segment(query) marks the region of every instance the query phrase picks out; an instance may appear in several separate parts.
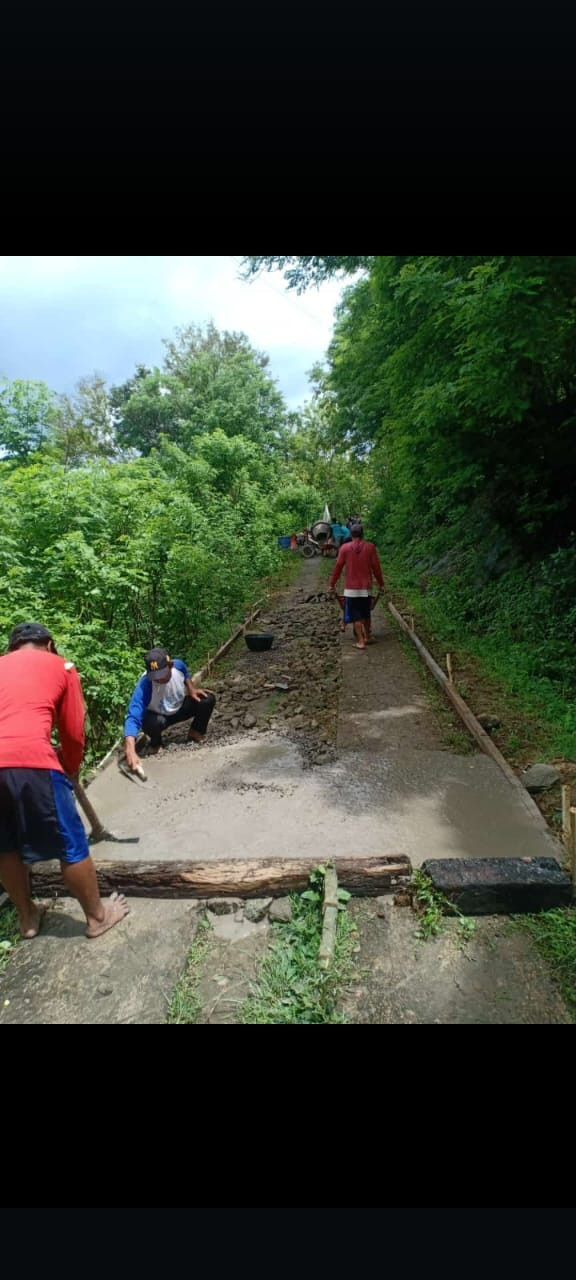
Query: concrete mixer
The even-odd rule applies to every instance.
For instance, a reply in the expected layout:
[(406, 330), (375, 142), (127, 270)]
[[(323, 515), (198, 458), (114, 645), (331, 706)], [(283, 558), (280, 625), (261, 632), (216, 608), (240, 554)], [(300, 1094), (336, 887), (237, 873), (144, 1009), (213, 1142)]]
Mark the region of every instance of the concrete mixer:
[(306, 531), (305, 540), (300, 548), (302, 555), (306, 558), (311, 558), (315, 555), (322, 555), (333, 556), (337, 555), (337, 548), (332, 537), (332, 528), (329, 522), (322, 520), (315, 523)]

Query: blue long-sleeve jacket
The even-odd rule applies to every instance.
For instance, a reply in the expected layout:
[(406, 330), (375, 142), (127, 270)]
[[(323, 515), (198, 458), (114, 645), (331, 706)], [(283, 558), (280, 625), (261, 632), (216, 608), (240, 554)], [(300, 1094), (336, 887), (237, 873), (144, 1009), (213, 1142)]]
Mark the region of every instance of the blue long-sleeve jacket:
[[(124, 736), (136, 737), (142, 728), (143, 718), (152, 696), (153, 683), (145, 673), (138, 682), (134, 690), (130, 701), (124, 726)], [(190, 677), (190, 673), (185, 663), (179, 659), (173, 659), (173, 666), (182, 673), (185, 679)]]

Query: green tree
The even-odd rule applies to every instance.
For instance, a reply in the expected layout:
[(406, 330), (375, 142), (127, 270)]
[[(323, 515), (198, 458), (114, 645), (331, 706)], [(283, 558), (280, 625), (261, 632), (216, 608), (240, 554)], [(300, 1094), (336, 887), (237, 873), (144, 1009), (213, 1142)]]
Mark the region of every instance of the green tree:
[(268, 371), (268, 356), (254, 350), (246, 336), (238, 333), (221, 333), (210, 323), (205, 331), (194, 325), (177, 331), (174, 340), (166, 342), (166, 355), (163, 367), (150, 372), (140, 365), (133, 380), (121, 388), (112, 388), (111, 396), (119, 442), (125, 448), (136, 449), (145, 455), (159, 446), (163, 434), (185, 449), (191, 449), (194, 438), (220, 430), (230, 437), (241, 435), (272, 451), (279, 446), (286, 428), (286, 411), (283, 398)]
[(117, 456), (118, 452), (114, 415), (104, 377), (96, 373), (79, 380), (74, 396), (60, 396), (49, 444), (49, 453), (66, 466), (76, 466), (91, 459)]
[(385, 462), (387, 501), (403, 538), (414, 519), (432, 529), (453, 522), (480, 500), (485, 517), (507, 530), (511, 539), (524, 549), (567, 533), (574, 523), (574, 499), (566, 482), (576, 466), (573, 424), (576, 407), (574, 369), (576, 258), (379, 258), (374, 262), (369, 280), (352, 287), (343, 301), (329, 355), (329, 384), (338, 402), (334, 420), (341, 440), (357, 447), (378, 445), (381, 465)]
[(0, 382), (0, 451), (4, 456), (24, 462), (41, 449), (49, 439), (53, 430), (56, 414), (56, 396), (43, 382), (5, 379)]
[(363, 269), (369, 269), (374, 261), (374, 257), (281, 257), (247, 256), (242, 259), (241, 277), (247, 281), (255, 278), (264, 271), (277, 270), (282, 272), (289, 288), (294, 289), (300, 294), (310, 287), (318, 285), (340, 273), (349, 275)]

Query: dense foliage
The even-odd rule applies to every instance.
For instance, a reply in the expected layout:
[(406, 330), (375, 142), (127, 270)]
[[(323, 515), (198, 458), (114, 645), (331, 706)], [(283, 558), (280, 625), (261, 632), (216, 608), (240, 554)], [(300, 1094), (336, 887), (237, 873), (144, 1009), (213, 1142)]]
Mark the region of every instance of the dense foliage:
[(325, 426), (324, 449), (346, 450), (367, 461), (371, 476), (371, 521), (397, 585), (419, 593), (421, 609), (444, 640), (467, 637), (513, 685), (541, 692), (570, 736), (576, 723), (576, 678), (573, 658), (576, 618), (576, 257), (517, 256), (429, 257), (357, 259), (248, 259), (247, 270), (281, 269), (293, 289), (340, 270), (366, 268), (363, 277), (345, 291), (325, 369), (317, 377), (317, 396), (331, 407)]
[(354, 275), (340, 305), (326, 363), (311, 371), (315, 397), (302, 414), (289, 413), (262, 355), (243, 334), (185, 328), (167, 343), (163, 367), (138, 366), (126, 384), (108, 389), (99, 376), (83, 379), (72, 397), (61, 397), (39, 382), (0, 382), (0, 625), (6, 633), (15, 622), (34, 617), (49, 624), (82, 672), (91, 718), (90, 753), (100, 753), (116, 735), (127, 695), (149, 644), (164, 641), (194, 662), (219, 640), (280, 559), (275, 539), (318, 518), (326, 501), (339, 520), (359, 509), (381, 546), (390, 578), (407, 593), (417, 593), (422, 611), (442, 639), (465, 642), (483, 654), (512, 687), (539, 691), (566, 734), (565, 749), (575, 751), (576, 693), (573, 657), (576, 614), (576, 257), (447, 257), (245, 258), (246, 279), (267, 268), (278, 269), (297, 292), (332, 276)]
[(266, 358), (253, 350), (244, 335), (218, 334), (211, 325), (205, 334), (188, 329), (169, 344), (163, 369), (147, 370), (139, 366), (131, 382), (108, 393), (101, 378), (83, 379), (74, 397), (58, 397), (40, 383), (4, 382), (0, 392), (0, 628), (5, 635), (19, 620), (38, 619), (53, 629), (61, 652), (78, 663), (89, 711), (89, 760), (102, 753), (119, 732), (127, 697), (143, 666), (143, 652), (154, 643), (163, 643), (195, 664), (228, 633), (260, 586), (281, 564), (276, 537), (320, 515), (325, 498), (290, 462), (290, 428), (294, 422), (266, 368)]

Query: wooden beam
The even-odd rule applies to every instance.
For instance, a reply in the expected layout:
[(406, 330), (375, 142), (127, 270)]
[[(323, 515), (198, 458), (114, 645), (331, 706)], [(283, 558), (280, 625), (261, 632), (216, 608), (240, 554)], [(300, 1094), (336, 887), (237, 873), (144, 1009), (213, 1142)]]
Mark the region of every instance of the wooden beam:
[(549, 857), (527, 858), (503, 858), (494, 857), (481, 859), (433, 859), (425, 861), (422, 870), (429, 875), (435, 888), (451, 903), (466, 915), (530, 913), (569, 905), (572, 900), (572, 888), (569, 876), (562, 870), (558, 861)]
[(570, 810), (572, 802), (572, 789), (570, 784), (563, 784), (561, 788), (562, 800), (562, 838), (565, 850), (569, 856), (571, 853), (571, 825)]
[[(316, 864), (313, 859), (239, 859), (202, 862), (94, 861), (101, 893), (119, 891), (135, 897), (166, 898), (254, 897), (279, 896), (304, 890), (308, 884), (310, 874)], [(407, 856), (333, 858), (340, 882), (349, 892), (364, 896), (374, 896), (393, 891), (411, 872), (411, 865)], [(32, 868), (34, 894), (68, 895), (59, 870), (52, 864), (37, 863)]]
[(411, 639), (426, 665), (442, 688), (473, 736), (482, 748), (495, 762), (507, 778), (530, 817), (547, 835), (552, 846), (559, 851), (560, 845), (549, 828), (541, 812), (529, 793), (460, 695), (450, 683), (448, 678), (418, 637), (405, 622), (393, 604), (389, 601), (388, 608), (397, 622)]
[(319, 960), (319, 967), (324, 970), (328, 969), (333, 957), (336, 938), (338, 911), (338, 882), (336, 869), (328, 867), (324, 879), (323, 924), (322, 932), (318, 956)]
[(574, 898), (576, 895), (576, 807), (571, 805), (569, 810), (570, 832), (570, 840), (569, 844), (570, 852), (570, 861), (572, 885)]

